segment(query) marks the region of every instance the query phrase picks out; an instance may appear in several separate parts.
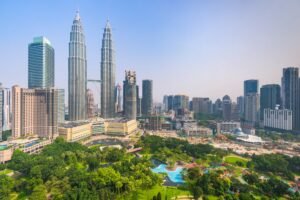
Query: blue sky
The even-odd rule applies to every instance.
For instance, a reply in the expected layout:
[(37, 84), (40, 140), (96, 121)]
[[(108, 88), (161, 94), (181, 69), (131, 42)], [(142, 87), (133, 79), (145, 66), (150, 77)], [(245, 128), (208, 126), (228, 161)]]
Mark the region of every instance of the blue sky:
[[(139, 85), (142, 79), (153, 79), (154, 85), (154, 97), (155, 101), (162, 101), (163, 94), (186, 94), (192, 97), (209, 97), (214, 100), (227, 94), (234, 99), (239, 95), (243, 94), (243, 79), (259, 79), (260, 84), (279, 83), (283, 66), (300, 66), (300, 0), (228, 0), (224, 1), (208, 0), (98, 0), (0, 0), (1, 31), (0, 44), (0, 80), (5, 86), (10, 87), (16, 83), (27, 88), (27, 45), (32, 41), (33, 37), (43, 35), (49, 39), (55, 49), (56, 59), (56, 87), (67, 89), (67, 64), (69, 35), (75, 12), (79, 9), (86, 37), (88, 68), (88, 78), (95, 79), (100, 78), (100, 52), (103, 29), (108, 18), (113, 28), (113, 36), (115, 44), (117, 68), (117, 81), (121, 83), (124, 78), (124, 70), (129, 69), (136, 70)], [(88, 85), (96, 92), (98, 88), (93, 84)]]

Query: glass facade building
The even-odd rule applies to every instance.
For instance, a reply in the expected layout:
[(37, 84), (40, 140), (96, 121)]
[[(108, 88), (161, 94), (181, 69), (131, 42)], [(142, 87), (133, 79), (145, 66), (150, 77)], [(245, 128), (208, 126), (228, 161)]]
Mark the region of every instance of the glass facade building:
[(36, 37), (32, 40), (34, 41), (28, 45), (28, 88), (32, 89), (33, 88), (45, 88), (54, 87), (54, 50), (49, 40), (42, 36), (40, 37)]

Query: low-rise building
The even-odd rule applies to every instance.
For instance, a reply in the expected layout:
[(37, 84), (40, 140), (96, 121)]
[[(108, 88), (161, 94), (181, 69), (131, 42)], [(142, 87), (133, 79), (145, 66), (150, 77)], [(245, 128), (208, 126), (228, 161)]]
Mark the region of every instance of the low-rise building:
[(225, 121), (223, 122), (217, 122), (217, 133), (231, 133), (236, 129), (241, 127), (241, 126), (240, 122), (229, 121)]
[(121, 118), (119, 119), (111, 119), (104, 122), (105, 133), (111, 135), (117, 135), (124, 136), (136, 132), (137, 130), (138, 125), (136, 120), (129, 120)]
[(194, 122), (189, 123), (184, 123), (183, 130), (184, 133), (188, 136), (197, 136), (195, 137), (202, 136), (211, 136), (212, 134), (212, 130), (208, 128), (204, 127), (202, 127), (198, 126), (196, 122)]
[(92, 132), (92, 124), (88, 122), (82, 121), (84, 122), (68, 122), (60, 125), (60, 126), (58, 129), (59, 135), (63, 137), (67, 142), (75, 142), (86, 138), (91, 136)]
[(48, 145), (52, 143), (52, 140), (48, 139), (30, 138), (26, 139), (17, 139), (9, 141), (1, 142), (0, 145), (0, 163), (4, 163), (10, 160), (14, 151), (14, 150), (19, 149), (25, 153), (32, 154), (40, 153), (43, 148)]

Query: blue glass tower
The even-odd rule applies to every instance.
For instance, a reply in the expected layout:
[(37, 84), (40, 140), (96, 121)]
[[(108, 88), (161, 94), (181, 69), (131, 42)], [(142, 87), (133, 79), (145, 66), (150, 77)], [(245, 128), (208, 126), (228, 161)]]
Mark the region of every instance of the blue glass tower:
[(42, 36), (40, 37), (36, 37), (32, 40), (34, 41), (28, 45), (28, 88), (45, 88), (54, 87), (54, 50), (49, 40)]

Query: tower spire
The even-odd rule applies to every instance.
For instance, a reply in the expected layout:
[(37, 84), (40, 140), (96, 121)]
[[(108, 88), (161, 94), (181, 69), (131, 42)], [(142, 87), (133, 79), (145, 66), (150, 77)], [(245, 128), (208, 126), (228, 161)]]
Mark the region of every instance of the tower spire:
[(79, 21), (80, 20), (79, 9), (77, 7), (75, 18), (74, 20), (78, 20)]

